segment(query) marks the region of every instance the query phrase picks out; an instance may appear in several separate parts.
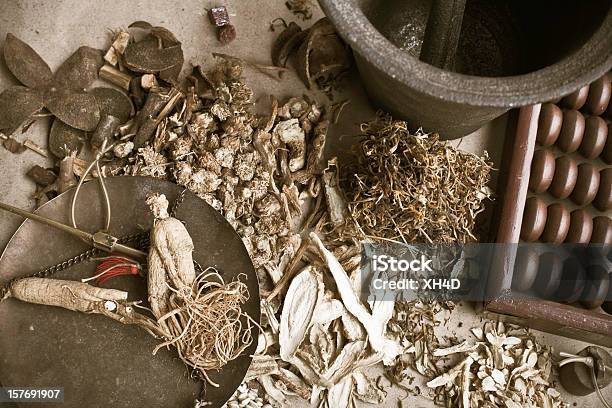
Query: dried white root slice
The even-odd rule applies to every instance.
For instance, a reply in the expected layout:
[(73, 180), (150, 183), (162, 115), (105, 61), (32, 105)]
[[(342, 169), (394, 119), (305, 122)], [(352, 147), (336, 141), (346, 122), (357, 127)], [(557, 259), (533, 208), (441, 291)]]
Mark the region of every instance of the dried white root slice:
[(291, 172), (295, 172), (303, 168), (306, 163), (306, 154), (305, 133), (299, 123), (298, 119), (291, 119), (279, 122), (276, 126), (273, 131), (288, 147), (290, 151), (289, 162), (289, 168)]
[(328, 390), (327, 401), (329, 407), (349, 407), (354, 406), (352, 394), (353, 394), (353, 389), (354, 381), (352, 376), (346, 376), (342, 381), (336, 384)]
[(320, 279), (314, 272), (312, 267), (308, 266), (292, 280), (286, 295), (282, 312), (279, 333), (280, 355), (283, 360), (289, 362), (303, 341), (310, 326), (314, 312), (321, 298), (322, 285)]
[(372, 314), (369, 313), (365, 306), (361, 303), (353, 289), (349, 278), (339, 262), (330, 251), (326, 249), (319, 237), (314, 232), (309, 235), (316, 246), (320, 255), (325, 261), (334, 279), (343, 302), (347, 310), (359, 320), (364, 327), (368, 335), (368, 339), (374, 351), (382, 353), (383, 357), (383, 361), (385, 365), (392, 365), (394, 360), (403, 350), (402, 346), (396, 341), (385, 337), (386, 326), (393, 313), (394, 302), (390, 301), (380, 301), (375, 303)]

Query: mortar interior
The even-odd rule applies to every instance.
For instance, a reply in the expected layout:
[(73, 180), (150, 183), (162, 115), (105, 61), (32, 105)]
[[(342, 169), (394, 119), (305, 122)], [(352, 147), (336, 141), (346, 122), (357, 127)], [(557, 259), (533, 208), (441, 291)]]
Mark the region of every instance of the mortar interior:
[[(570, 55), (584, 45), (602, 24), (612, 4), (607, 0), (593, 0), (586, 2), (578, 2), (570, 0), (467, 0), (466, 8), (454, 71), (463, 74), (486, 77), (512, 76), (528, 73), (551, 65)], [(358, 0), (358, 5), (377, 30), (400, 49), (415, 57), (419, 56), (432, 0)]]

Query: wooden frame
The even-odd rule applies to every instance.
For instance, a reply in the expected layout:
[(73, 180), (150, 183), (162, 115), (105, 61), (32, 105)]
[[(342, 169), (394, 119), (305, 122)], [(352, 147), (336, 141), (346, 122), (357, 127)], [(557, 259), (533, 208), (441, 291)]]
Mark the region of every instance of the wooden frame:
[[(516, 246), (501, 246), (491, 261), (487, 285), (487, 300), (484, 305), (486, 316), (531, 327), (540, 330), (609, 347), (612, 347), (612, 316), (596, 310), (589, 310), (574, 306), (517, 294), (513, 292), (512, 286)], [(494, 220), (500, 220), (498, 225), (492, 224), (490, 239), (497, 243), (518, 243), (529, 180), (531, 163), (535, 147), (539, 115), (541, 106), (533, 105), (511, 112), (497, 190), (503, 194), (495, 211)]]

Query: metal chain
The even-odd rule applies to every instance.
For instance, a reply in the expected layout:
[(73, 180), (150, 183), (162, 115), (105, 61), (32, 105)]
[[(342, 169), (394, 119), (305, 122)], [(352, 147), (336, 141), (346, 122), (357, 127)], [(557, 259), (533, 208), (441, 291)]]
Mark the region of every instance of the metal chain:
[[(0, 301), (2, 301), (8, 292), (12, 283), (18, 279), (35, 277), (38, 278), (45, 278), (67, 269), (73, 266), (90, 260), (98, 255), (102, 252), (96, 248), (92, 248), (62, 262), (24, 277), (14, 278), (0, 288)], [(149, 246), (149, 232), (142, 232), (120, 238), (118, 242), (125, 243), (134, 243), (137, 248), (143, 250)], [(184, 189), (173, 203), (170, 215), (174, 217), (179, 207), (184, 200), (187, 189)], [(194, 264), (199, 273), (204, 269), (194, 260)]]

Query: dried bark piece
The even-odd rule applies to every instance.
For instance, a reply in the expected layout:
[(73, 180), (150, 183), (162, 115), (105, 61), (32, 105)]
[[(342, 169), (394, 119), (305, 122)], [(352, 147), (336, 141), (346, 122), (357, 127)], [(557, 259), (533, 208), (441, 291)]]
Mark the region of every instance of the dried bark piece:
[(120, 56), (122, 56), (129, 43), (130, 37), (130, 33), (123, 31), (119, 31), (114, 35), (113, 42), (110, 48), (109, 48), (104, 56), (104, 61), (113, 66), (117, 66)]
[(347, 376), (340, 382), (336, 384), (330, 389), (328, 391), (327, 399), (327, 403), (329, 407), (349, 407), (352, 405), (354, 380), (352, 376)]
[(130, 85), (134, 82), (132, 76), (126, 72), (122, 72), (113, 67), (109, 65), (105, 65), (99, 70), (99, 75), (100, 79), (107, 81), (125, 90), (126, 91), (130, 91)]
[(11, 137), (7, 137), (4, 141), (3, 139), (3, 145), (5, 149), (14, 154), (20, 154), (24, 152), (28, 149), (21, 143), (15, 139)]
[(42, 95), (37, 91), (21, 86), (13, 86), (4, 90), (0, 95), (0, 129), (15, 129), (18, 127), (35, 113), (41, 110), (44, 105)]
[(56, 181), (57, 177), (54, 172), (50, 169), (46, 169), (38, 165), (35, 165), (25, 174), (30, 178), (37, 184), (43, 187), (46, 187), (52, 184)]
[(90, 90), (90, 94), (94, 95), (100, 111), (100, 115), (103, 116), (108, 115), (116, 117), (121, 123), (125, 123), (129, 119), (133, 112), (134, 108), (130, 99), (126, 94), (113, 88), (99, 87)]
[(86, 88), (98, 78), (98, 72), (104, 64), (103, 56), (101, 51), (87, 46), (81, 46), (59, 67), (54, 76), (55, 81), (57, 84), (77, 90), (82, 90)]
[(20, 82), (26, 86), (34, 88), (47, 86), (53, 78), (52, 72), (48, 65), (40, 56), (37, 52), (32, 49), (29, 45), (10, 33), (8, 33), (4, 45), (4, 56), (7, 67)]
[(272, 61), (275, 66), (285, 67), (288, 59), (300, 46), (307, 36), (308, 32), (301, 29), (295, 22), (291, 22), (277, 38), (272, 47)]
[(315, 274), (312, 267), (308, 266), (299, 274), (293, 279), (285, 297), (281, 317), (279, 338), (280, 348), (280, 356), (285, 361), (290, 361), (305, 337), (313, 316), (314, 311), (320, 300), (320, 296), (321, 284), (319, 278)]
[(53, 87), (48, 90), (45, 95), (45, 105), (50, 112), (63, 122), (74, 128), (86, 131), (91, 131), (95, 129), (100, 119), (100, 113), (95, 96), (85, 93), (76, 92), (66, 89), (60, 89)]
[(161, 71), (167, 70), (181, 63), (183, 56), (183, 52), (180, 44), (165, 48), (159, 48), (159, 40), (150, 34), (148, 37), (138, 42), (130, 44), (126, 49), (124, 55), (124, 60), (126, 67), (133, 71), (143, 73), (157, 73)]
[(278, 135), (281, 141), (286, 144), (290, 152), (288, 165), (291, 172), (296, 172), (304, 167), (306, 160), (306, 155), (305, 134), (304, 130), (300, 127), (298, 119), (291, 119), (279, 122), (274, 129), (274, 134)]
[(84, 144), (85, 138), (85, 134), (82, 130), (76, 129), (64, 123), (60, 119), (56, 118), (53, 122), (49, 136), (48, 147), (49, 151), (55, 156), (60, 159), (70, 155), (73, 152), (79, 153)]

